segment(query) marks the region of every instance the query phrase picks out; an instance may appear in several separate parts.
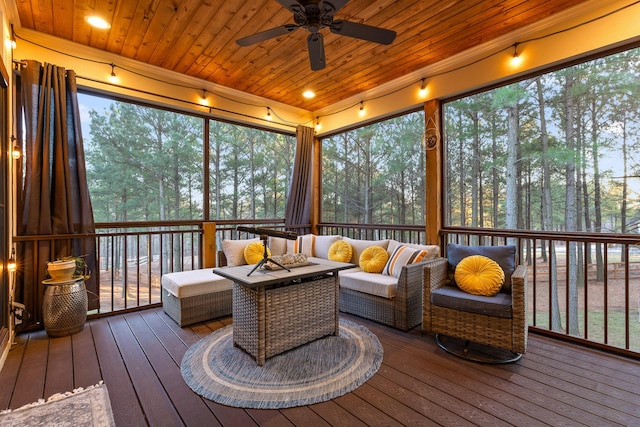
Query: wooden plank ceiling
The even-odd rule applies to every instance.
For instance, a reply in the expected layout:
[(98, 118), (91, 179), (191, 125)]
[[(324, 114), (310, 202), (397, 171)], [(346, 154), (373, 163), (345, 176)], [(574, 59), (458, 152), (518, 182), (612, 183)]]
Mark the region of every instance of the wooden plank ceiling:
[[(576, 0), (351, 0), (335, 14), (335, 18), (386, 28), (398, 32), (395, 41), (388, 46), (334, 34), (323, 28), (327, 66), (323, 70), (311, 71), (308, 58), (306, 38), (309, 33), (303, 29), (248, 47), (239, 47), (234, 40), (265, 30), (293, 22), (293, 14), (274, 0), (37, 0), (15, 0), (19, 12), (20, 26), (99, 49), (311, 111), (317, 110), (432, 64), (497, 37), (586, 1)], [(90, 14), (100, 15), (112, 24), (109, 30), (92, 29), (83, 19)], [(306, 89), (313, 89), (317, 95), (313, 100), (304, 99), (301, 94)]]

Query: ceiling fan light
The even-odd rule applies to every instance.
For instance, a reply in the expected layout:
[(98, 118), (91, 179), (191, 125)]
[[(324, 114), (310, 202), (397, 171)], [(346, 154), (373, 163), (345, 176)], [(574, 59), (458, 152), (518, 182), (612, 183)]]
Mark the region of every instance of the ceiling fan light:
[(107, 21), (100, 17), (95, 15), (90, 15), (85, 17), (85, 20), (92, 26), (99, 29), (109, 29), (111, 26)]

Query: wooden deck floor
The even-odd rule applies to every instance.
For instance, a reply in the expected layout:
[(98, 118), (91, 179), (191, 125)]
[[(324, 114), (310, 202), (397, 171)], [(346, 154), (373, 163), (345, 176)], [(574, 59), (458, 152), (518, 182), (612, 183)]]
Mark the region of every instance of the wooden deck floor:
[(438, 348), (432, 335), (422, 333), (418, 328), (406, 333), (350, 316), (345, 316), (366, 326), (379, 337), (384, 349), (384, 364), (373, 378), (353, 392), (328, 402), (302, 407), (279, 410), (246, 410), (228, 407), (203, 399), (191, 391), (182, 380), (179, 369), (181, 359), (188, 347), (213, 330), (231, 322), (230, 318), (180, 329), (160, 308), (90, 321), (82, 332), (70, 337), (48, 339), (44, 331), (19, 336), (0, 374), (0, 409), (15, 408), (55, 393), (92, 385), (103, 379), (107, 385), (116, 422), (120, 426), (150, 425), (155, 426), (252, 426), (380, 425), (445, 426), (472, 425), (495, 426), (554, 425), (627, 426), (640, 425), (640, 362), (530, 334), (528, 353), (516, 364), (499, 366), (478, 364), (453, 357)]

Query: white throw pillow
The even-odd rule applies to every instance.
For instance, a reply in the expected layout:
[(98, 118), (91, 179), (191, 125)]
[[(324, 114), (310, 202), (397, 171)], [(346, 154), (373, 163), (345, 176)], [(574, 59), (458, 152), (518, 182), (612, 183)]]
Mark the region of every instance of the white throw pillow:
[(315, 237), (314, 249), (313, 250), (314, 256), (319, 258), (328, 259), (329, 249), (334, 242), (341, 240), (341, 236), (336, 235), (324, 236), (319, 236)]
[(222, 241), (222, 248), (226, 258), (227, 262), (227, 266), (234, 266), (245, 265), (247, 264), (244, 256), (244, 252), (245, 248), (248, 244), (252, 242), (259, 241), (259, 238), (253, 238), (251, 239), (244, 239), (234, 240), (226, 239)]

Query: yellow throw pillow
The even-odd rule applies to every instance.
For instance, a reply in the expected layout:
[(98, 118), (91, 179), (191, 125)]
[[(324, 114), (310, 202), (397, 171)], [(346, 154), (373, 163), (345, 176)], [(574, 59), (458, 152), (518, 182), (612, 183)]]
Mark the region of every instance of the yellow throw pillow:
[(388, 255), (387, 251), (383, 247), (374, 245), (367, 248), (361, 253), (359, 260), (359, 265), (361, 269), (365, 272), (374, 273), (381, 273), (383, 270), (388, 260)]
[(332, 244), (329, 248), (328, 253), (328, 259), (331, 260), (341, 262), (350, 262), (352, 255), (352, 248), (350, 244), (342, 240), (338, 240)]
[[(245, 247), (244, 252), (245, 261), (249, 264), (256, 264), (260, 262), (264, 257), (264, 245), (262, 241), (256, 241), (251, 243), (250, 243)], [(267, 254), (269, 257), (272, 255), (268, 247), (267, 250)]]
[(498, 293), (500, 290), (505, 278), (504, 272), (500, 266), (494, 261), (487, 257), (480, 255), (473, 255), (464, 258), (458, 264), (455, 270), (454, 277), (457, 284), (460, 289), (470, 294), (486, 296), (492, 296)]

